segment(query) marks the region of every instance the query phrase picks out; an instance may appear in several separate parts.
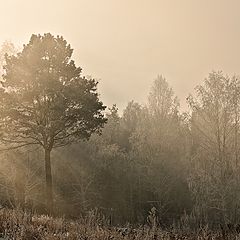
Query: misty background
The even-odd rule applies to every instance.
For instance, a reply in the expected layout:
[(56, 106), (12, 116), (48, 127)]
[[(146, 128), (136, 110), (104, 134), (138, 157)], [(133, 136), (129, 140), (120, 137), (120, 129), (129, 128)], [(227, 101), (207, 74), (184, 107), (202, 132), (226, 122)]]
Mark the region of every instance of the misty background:
[(15, 1), (4, 2), (0, 19), (0, 205), (5, 209), (20, 209), (27, 212), (53, 215), (73, 219), (87, 219), (91, 215), (103, 220), (105, 225), (122, 225), (126, 223), (148, 225), (155, 231), (157, 226), (196, 229), (206, 226), (214, 228), (220, 224), (226, 225), (231, 224), (240, 232), (240, 127), (240, 80), (238, 64), (240, 28), (238, 19), (240, 3), (236, 1), (132, 1), (36, 1)]
[(114, 102), (122, 110), (130, 100), (135, 100), (140, 103), (145, 103), (153, 79), (159, 74), (163, 74), (168, 80), (181, 102), (182, 110), (187, 110), (186, 98), (196, 85), (200, 83), (212, 70), (223, 70), (226, 74), (233, 75), (239, 73), (240, 33), (239, 9), (240, 4), (239, 0), (214, 0), (210, 1), (186, 0), (179, 1), (175, 0), (124, 0), (120, 1), (104, 0), (100, 1), (96, 0), (50, 0), (35, 1), (25, 0), (21, 1), (15, 0), (4, 1), (0, 0), (1, 7), (0, 22), (0, 43), (9, 40), (20, 47), (27, 42), (32, 33), (41, 33), (50, 32), (55, 35), (59, 34), (65, 37), (74, 49), (74, 59), (83, 69), (84, 75), (89, 75), (100, 80), (99, 87), (102, 99), (106, 105), (111, 106)]

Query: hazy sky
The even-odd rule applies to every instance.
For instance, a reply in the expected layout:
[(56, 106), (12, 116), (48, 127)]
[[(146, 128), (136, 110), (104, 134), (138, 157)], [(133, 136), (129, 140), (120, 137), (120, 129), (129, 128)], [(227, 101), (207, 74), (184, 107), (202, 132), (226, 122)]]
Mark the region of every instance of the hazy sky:
[(75, 50), (74, 57), (77, 62), (83, 69), (83, 73), (100, 79), (100, 91), (105, 104), (109, 105), (116, 103), (121, 109), (132, 99), (142, 103), (146, 101), (150, 86), (154, 78), (159, 74), (164, 75), (185, 106), (185, 97), (213, 70), (222, 70), (228, 74), (240, 74), (240, 0), (40, 0), (0, 0), (0, 42), (10, 40), (19, 45), (27, 43), (32, 33), (41, 33), (48, 32), (61, 35), (70, 43)]

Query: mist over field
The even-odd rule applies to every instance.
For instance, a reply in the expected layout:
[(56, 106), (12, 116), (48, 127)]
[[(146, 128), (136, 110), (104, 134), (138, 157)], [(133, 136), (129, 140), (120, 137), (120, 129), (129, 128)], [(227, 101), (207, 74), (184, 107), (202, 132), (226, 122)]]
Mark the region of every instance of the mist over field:
[(240, 2), (236, 0), (191, 1), (137, 0), (112, 1), (82, 0), (61, 1), (0, 0), (1, 7), (0, 24), (0, 239), (203, 239), (238, 239), (240, 232), (240, 79), (239, 75), (240, 31), (239, 12)]

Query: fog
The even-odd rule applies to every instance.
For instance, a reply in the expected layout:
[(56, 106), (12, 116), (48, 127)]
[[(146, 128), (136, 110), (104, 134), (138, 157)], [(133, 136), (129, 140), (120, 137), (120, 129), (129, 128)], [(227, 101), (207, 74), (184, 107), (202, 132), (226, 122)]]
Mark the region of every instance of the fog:
[(239, 44), (240, 40), (239, 1), (200, 0), (124, 0), (120, 1), (106, 0), (68, 0), (34, 1), (0, 0), (1, 5), (0, 24), (0, 239), (11, 239), (127, 239), (238, 239), (240, 231), (240, 92)]
[(182, 109), (186, 109), (185, 97), (213, 70), (222, 70), (229, 75), (239, 73), (240, 33), (239, 9), (240, 4), (239, 0), (214, 0), (210, 1), (186, 0), (177, 1), (169, 0), (124, 0), (120, 1), (104, 0), (100, 1), (96, 0), (44, 0), (40, 1), (22, 0), (23, 1), (13, 0), (6, 1), (0, 0), (1, 5), (0, 24), (0, 42), (10, 40), (19, 46), (27, 42), (32, 33), (41, 33), (50, 32), (55, 35), (62, 35), (74, 47), (74, 58), (82, 68), (85, 75), (90, 75), (100, 80), (100, 89), (103, 101), (108, 105), (115, 103), (122, 110), (130, 100), (134, 99), (140, 103), (144, 103), (152, 81), (159, 73), (164, 75), (181, 101)]

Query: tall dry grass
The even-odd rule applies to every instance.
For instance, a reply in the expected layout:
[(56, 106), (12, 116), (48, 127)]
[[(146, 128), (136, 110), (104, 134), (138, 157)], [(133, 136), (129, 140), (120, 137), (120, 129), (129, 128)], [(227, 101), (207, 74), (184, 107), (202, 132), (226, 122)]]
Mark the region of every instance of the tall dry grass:
[(225, 228), (216, 232), (209, 230), (208, 227), (203, 227), (192, 232), (185, 226), (184, 228), (172, 227), (167, 230), (163, 230), (159, 227), (149, 225), (147, 226), (139, 226), (137, 229), (130, 226), (123, 227), (121, 228), (108, 226), (106, 219), (99, 215), (94, 211), (90, 212), (87, 217), (74, 221), (61, 218), (55, 218), (43, 215), (39, 215), (28, 213), (18, 210), (0, 209), (0, 239), (17, 240), (58, 240), (62, 239), (77, 240), (118, 240), (122, 239), (127, 240), (158, 240), (156, 239), (172, 240), (176, 239), (183, 240), (235, 240), (240, 239), (239, 233), (233, 228)]

